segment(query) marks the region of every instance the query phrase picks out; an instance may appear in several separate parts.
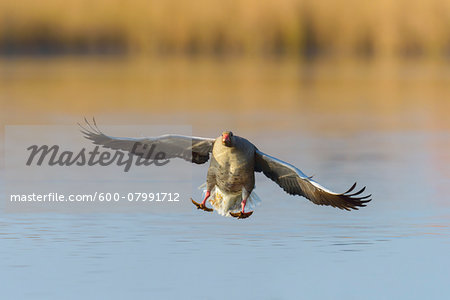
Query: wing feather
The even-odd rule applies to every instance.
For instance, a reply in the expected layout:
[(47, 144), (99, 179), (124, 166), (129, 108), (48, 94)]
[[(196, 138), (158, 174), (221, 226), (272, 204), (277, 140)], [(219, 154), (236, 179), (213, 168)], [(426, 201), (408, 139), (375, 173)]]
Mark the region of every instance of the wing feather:
[(371, 201), (370, 195), (359, 197), (354, 197), (360, 195), (365, 191), (365, 187), (355, 192), (353, 192), (356, 187), (356, 182), (344, 193), (336, 193), (329, 190), (307, 176), (296, 167), (288, 163), (266, 154), (256, 149), (255, 160), (255, 171), (262, 172), (269, 178), (275, 182), (286, 192), (292, 195), (300, 195), (319, 205), (327, 205), (347, 210), (356, 209), (366, 206), (367, 202)]
[(85, 126), (78, 124), (81, 128), (81, 133), (95, 144), (109, 149), (126, 151), (148, 159), (155, 159), (156, 154), (161, 152), (165, 154), (165, 159), (176, 158), (180, 158), (198, 164), (202, 164), (208, 161), (210, 156), (215, 139), (169, 134), (156, 137), (136, 138), (113, 137), (105, 134), (99, 130), (94, 119), (92, 124), (85, 119)]

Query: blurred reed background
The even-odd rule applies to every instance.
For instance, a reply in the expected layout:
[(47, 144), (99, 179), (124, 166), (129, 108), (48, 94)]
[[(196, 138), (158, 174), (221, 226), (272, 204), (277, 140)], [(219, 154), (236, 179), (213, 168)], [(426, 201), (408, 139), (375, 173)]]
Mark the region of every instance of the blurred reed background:
[[(96, 116), (109, 123), (172, 122), (192, 125), (195, 131), (210, 129), (203, 134), (216, 134), (226, 127), (236, 127), (242, 130), (259, 122), (258, 128), (276, 126), (293, 131), (311, 127), (319, 134), (330, 131), (339, 132), (377, 128), (450, 128), (446, 115), (450, 108), (450, 0), (397, 0), (393, 1), (319, 0), (276, 0), (208, 1), (80, 0), (10, 1), (0, 0), (0, 124), (61, 123), (75, 124), (83, 115)], [(271, 118), (258, 117), (270, 113)]]
[(162, 55), (175, 54), (204, 55), (285, 55), (308, 57), (318, 55), (330, 56), (397, 57), (409, 56), (446, 57), (450, 54), (450, 0), (383, 0), (377, 1), (337, 0), (234, 0), (230, 1), (212, 0), (189, 1), (169, 0), (162, 1), (146, 0), (70, 0), (64, 1), (52, 0), (38, 1), (28, 0), (10, 1), (0, 0), (0, 52), (5, 55), (20, 54), (92, 54)]
[[(3, 299), (96, 299), (101, 293), (105, 299), (166, 298), (206, 298), (229, 299), (232, 294), (251, 299), (294, 299), (299, 298), (332, 299), (449, 299), (450, 253), (450, 0), (192, 0), (0, 0), (0, 204), (8, 198), (3, 192), (13, 188), (24, 192), (30, 187), (24, 179), (11, 187), (6, 180), (9, 161), (4, 159), (5, 125), (68, 125), (68, 135), (54, 139), (65, 142), (61, 149), (79, 152), (80, 139), (68, 140), (74, 135), (81, 137), (76, 123), (95, 116), (100, 129), (113, 136), (121, 134), (105, 125), (138, 125), (134, 136), (150, 136), (143, 125), (158, 125), (164, 132), (177, 134), (164, 125), (189, 125), (196, 136), (215, 137), (227, 129), (254, 142), (261, 150), (293, 164), (325, 186), (340, 193), (355, 180), (374, 196), (368, 207), (352, 213), (316, 206), (300, 197), (289, 196), (262, 174), (257, 174), (257, 192), (264, 202), (246, 223), (196, 212), (186, 196), (180, 209), (154, 214), (43, 214), (0, 214), (0, 277)], [(179, 160), (180, 171), (169, 181), (159, 177), (124, 176), (122, 181), (111, 181), (99, 171), (83, 178), (102, 192), (131, 189), (135, 183), (146, 184), (147, 190), (127, 190), (127, 192), (178, 192), (178, 182), (192, 181), (192, 198), (201, 200), (200, 184), (205, 181), (206, 166), (192, 166)], [(68, 180), (61, 171), (60, 179), (49, 181), (42, 170), (45, 186), (54, 185), (54, 192), (71, 185), (70, 194), (81, 193), (84, 180)], [(21, 161), (23, 151), (8, 151), (14, 161)], [(8, 149), (18, 140), (26, 144), (30, 138), (15, 135)], [(318, 282), (327, 284), (327, 288), (318, 288)], [(251, 283), (261, 283), (256, 290)]]

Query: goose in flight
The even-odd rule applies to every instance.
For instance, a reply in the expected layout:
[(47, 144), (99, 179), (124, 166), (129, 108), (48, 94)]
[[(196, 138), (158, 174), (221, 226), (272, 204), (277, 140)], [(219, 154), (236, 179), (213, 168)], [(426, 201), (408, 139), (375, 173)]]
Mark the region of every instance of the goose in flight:
[[(84, 136), (95, 144), (109, 149), (127, 151), (139, 156), (149, 154), (147, 158), (153, 158), (153, 153), (163, 152), (166, 159), (175, 158), (180, 158), (196, 164), (203, 164), (210, 160), (206, 183), (206, 193), (202, 202), (198, 203), (191, 199), (192, 203), (199, 209), (209, 212), (214, 210), (205, 206), (208, 199), (215, 210), (222, 214), (241, 219), (249, 217), (254, 211), (245, 212), (246, 204), (255, 186), (255, 172), (261, 172), (276, 183), (288, 194), (303, 196), (318, 205), (326, 205), (346, 210), (356, 210), (360, 207), (364, 207), (370, 200), (371, 195), (362, 196), (365, 187), (355, 192), (356, 182), (344, 193), (336, 193), (322, 186), (293, 165), (271, 156), (260, 151), (256, 146), (246, 139), (235, 135), (230, 131), (226, 131), (216, 138), (204, 138), (169, 134), (156, 137), (140, 138), (125, 138), (108, 136), (99, 130), (94, 119), (92, 125), (86, 120), (86, 126), (80, 126)], [(149, 153), (149, 149), (157, 150)]]

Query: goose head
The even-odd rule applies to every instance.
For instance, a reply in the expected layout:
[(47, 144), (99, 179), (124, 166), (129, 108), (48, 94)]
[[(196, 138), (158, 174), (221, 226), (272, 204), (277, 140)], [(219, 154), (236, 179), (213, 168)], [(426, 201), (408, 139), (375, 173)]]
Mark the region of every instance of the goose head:
[(226, 131), (222, 133), (222, 144), (228, 147), (232, 147), (233, 145), (233, 133), (230, 131)]

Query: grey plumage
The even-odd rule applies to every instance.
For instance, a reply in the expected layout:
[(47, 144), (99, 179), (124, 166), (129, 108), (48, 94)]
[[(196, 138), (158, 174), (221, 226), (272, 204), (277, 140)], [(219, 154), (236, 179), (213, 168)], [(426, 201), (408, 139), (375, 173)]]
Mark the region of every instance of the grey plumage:
[(286, 192), (292, 195), (299, 195), (304, 197), (319, 205), (328, 205), (342, 209), (348, 210), (355, 209), (366, 206), (367, 202), (371, 201), (371, 195), (358, 196), (364, 192), (365, 187), (354, 193), (350, 193), (356, 188), (356, 183), (348, 190), (344, 193), (336, 193), (329, 190), (319, 184), (292, 165), (256, 150), (255, 160), (256, 160), (255, 172), (262, 172), (269, 178), (278, 184)]
[(216, 185), (218, 185), (220, 189), (227, 192), (236, 193), (242, 190), (243, 186), (250, 194), (255, 185), (254, 166), (255, 160), (254, 162), (255, 149), (254, 145), (247, 140), (237, 136), (233, 136), (233, 147), (228, 147), (222, 144), (221, 137), (219, 137), (215, 140), (212, 152), (212, 156), (207, 178), (207, 189), (210, 190)]
[(127, 151), (140, 156), (150, 159), (155, 159), (154, 155), (159, 152), (165, 153), (165, 158), (180, 158), (198, 164), (202, 164), (208, 161), (212, 147), (215, 139), (168, 134), (157, 137), (139, 138), (132, 138), (114, 137), (106, 135), (99, 130), (94, 119), (92, 126), (85, 118), (86, 126), (79, 125), (84, 136), (95, 144), (109, 149)]
[(127, 138), (113, 137), (106, 135), (100, 131), (95, 123), (91, 125), (86, 121), (87, 126), (81, 126), (83, 135), (95, 144), (112, 149), (126, 151), (141, 155), (153, 147), (157, 151), (165, 152), (167, 158), (181, 158), (199, 164), (205, 163), (211, 156), (211, 160), (207, 175), (207, 190), (210, 191), (217, 187), (223, 192), (235, 195), (242, 191), (245, 197), (251, 194), (255, 186), (255, 172), (261, 172), (276, 183), (286, 192), (292, 195), (300, 195), (319, 205), (327, 205), (347, 210), (356, 209), (366, 206), (367, 202), (371, 201), (371, 195), (359, 196), (364, 192), (365, 188), (353, 193), (356, 183), (346, 193), (335, 193), (320, 185), (294, 166), (260, 151), (250, 142), (244, 138), (230, 135), (228, 144), (224, 142), (220, 136), (216, 139), (184, 136), (170, 134), (157, 137), (141, 138)]

